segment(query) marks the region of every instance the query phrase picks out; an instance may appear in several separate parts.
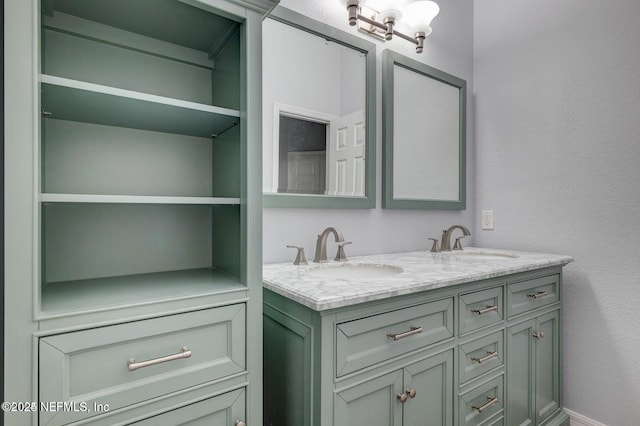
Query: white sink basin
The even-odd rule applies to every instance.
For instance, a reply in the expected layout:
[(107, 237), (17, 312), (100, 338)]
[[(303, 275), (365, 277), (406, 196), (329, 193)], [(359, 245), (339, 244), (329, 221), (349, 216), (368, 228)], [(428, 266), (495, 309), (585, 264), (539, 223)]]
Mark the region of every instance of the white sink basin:
[(361, 280), (382, 278), (388, 276), (395, 275), (402, 272), (402, 268), (390, 265), (361, 263), (343, 263), (341, 264), (333, 264), (321, 265), (312, 269), (308, 270), (308, 274), (314, 277), (329, 279), (356, 279)]
[(497, 251), (482, 251), (463, 250), (459, 251), (454, 251), (450, 252), (450, 257), (456, 260), (505, 260), (517, 258), (520, 256), (516, 253), (496, 250)]

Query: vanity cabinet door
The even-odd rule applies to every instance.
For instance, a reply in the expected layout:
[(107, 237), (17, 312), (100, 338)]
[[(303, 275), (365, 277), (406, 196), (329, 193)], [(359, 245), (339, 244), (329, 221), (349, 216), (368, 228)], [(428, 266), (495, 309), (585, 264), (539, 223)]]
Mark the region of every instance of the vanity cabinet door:
[(404, 395), (403, 382), (403, 370), (398, 370), (336, 393), (334, 401), (334, 425), (355, 426), (402, 426), (402, 404), (398, 396)]
[(535, 358), (536, 362), (535, 367), (535, 397), (536, 423), (539, 424), (555, 413), (560, 406), (560, 388), (559, 383), (560, 373), (559, 328), (559, 311), (555, 311), (548, 314), (542, 315), (536, 319), (536, 331), (540, 337), (536, 339), (535, 346)]
[(136, 426), (171, 426), (178, 425), (201, 426), (215, 425), (226, 426), (235, 426), (241, 424), (246, 417), (245, 388), (236, 390), (185, 406), (138, 422), (132, 424)]
[(410, 365), (404, 369), (404, 384), (403, 389), (408, 398), (404, 405), (403, 426), (453, 426), (453, 349)]
[(560, 370), (559, 343), (559, 311), (554, 311), (509, 327), (507, 335), (507, 348), (508, 352), (507, 367), (507, 401), (508, 425), (518, 425), (539, 424), (556, 412), (560, 406), (560, 386), (559, 382)]

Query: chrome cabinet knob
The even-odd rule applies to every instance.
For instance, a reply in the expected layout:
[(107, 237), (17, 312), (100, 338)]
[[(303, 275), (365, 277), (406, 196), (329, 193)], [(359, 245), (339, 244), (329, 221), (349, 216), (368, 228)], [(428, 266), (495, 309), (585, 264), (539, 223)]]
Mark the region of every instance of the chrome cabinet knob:
[(247, 425), (244, 421), (238, 420), (237, 420), (234, 425), (235, 426), (247, 426)]
[(407, 395), (411, 398), (415, 398), (415, 397), (417, 394), (416, 390), (412, 388), (408, 388), (406, 391), (406, 395)]
[(402, 393), (404, 394), (399, 394), (398, 393), (397, 398), (403, 405), (407, 400), (408, 398), (406, 393)]

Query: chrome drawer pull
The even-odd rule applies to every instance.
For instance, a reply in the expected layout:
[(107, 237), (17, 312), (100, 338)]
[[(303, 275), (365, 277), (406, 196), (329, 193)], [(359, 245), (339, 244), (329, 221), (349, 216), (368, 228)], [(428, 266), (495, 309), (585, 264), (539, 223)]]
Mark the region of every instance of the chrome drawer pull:
[(481, 406), (480, 407), (476, 406), (472, 406), (471, 408), (476, 411), (481, 413), (493, 405), (499, 402), (497, 397), (489, 396), (487, 396), (488, 402)]
[(499, 310), (497, 305), (490, 306), (492, 305), (487, 305), (485, 309), (479, 310), (472, 310), (472, 312), (477, 314), (480, 315), (490, 312)]
[(531, 335), (535, 338), (539, 340), (545, 337), (543, 332), (535, 332)]
[(244, 421), (238, 420), (237, 420), (234, 426), (247, 426), (247, 425)]
[(537, 293), (533, 294), (528, 294), (527, 297), (530, 298), (537, 299), (537, 298), (546, 296), (549, 294), (545, 291), (538, 291)]
[(393, 340), (396, 341), (401, 339), (407, 337), (417, 334), (422, 333), (423, 329), (424, 328), (420, 327), (411, 326), (409, 331), (393, 334), (395, 333), (387, 333), (387, 336)]
[(142, 368), (162, 363), (179, 359), (191, 357), (192, 353), (187, 347), (183, 347), (179, 353), (162, 357), (157, 358), (145, 361), (136, 362), (135, 358), (130, 358), (127, 363), (129, 371), (133, 371)]
[(498, 356), (498, 352), (496, 351), (492, 352), (487, 352), (487, 355), (481, 358), (478, 358), (472, 357), (471, 360), (480, 364)]
[(404, 394), (397, 394), (397, 398), (401, 404), (403, 404), (407, 401), (408, 397), (407, 394), (403, 393)]

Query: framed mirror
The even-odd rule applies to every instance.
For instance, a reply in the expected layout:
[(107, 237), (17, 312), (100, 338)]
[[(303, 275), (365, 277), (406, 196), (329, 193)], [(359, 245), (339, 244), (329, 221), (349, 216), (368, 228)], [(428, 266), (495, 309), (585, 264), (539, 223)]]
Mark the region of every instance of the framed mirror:
[(383, 192), (382, 196), (383, 208), (413, 209), (465, 210), (466, 204), (466, 81), (389, 50), (385, 50), (382, 55), (383, 67), (382, 79), (383, 83)]
[(328, 208), (375, 208), (375, 44), (281, 7), (276, 7), (263, 24), (263, 206), (268, 207)]

